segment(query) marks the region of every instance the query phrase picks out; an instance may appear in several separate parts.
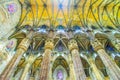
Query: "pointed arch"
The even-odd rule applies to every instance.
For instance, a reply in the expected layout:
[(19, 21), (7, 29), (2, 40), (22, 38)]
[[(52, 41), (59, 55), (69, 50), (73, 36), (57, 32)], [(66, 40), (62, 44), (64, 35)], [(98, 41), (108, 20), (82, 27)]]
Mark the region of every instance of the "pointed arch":
[(95, 60), (95, 63), (98, 69), (102, 72), (105, 77), (107, 77), (108, 76), (105, 65), (104, 65), (102, 60), (101, 60), (99, 56), (97, 56)]
[(80, 57), (83, 65), (86, 76), (89, 77), (90, 76), (89, 72), (89, 68), (90, 66), (86, 59), (85, 59), (82, 57)]
[(65, 68), (65, 71), (66, 69), (68, 76), (69, 74), (69, 66), (65, 58), (61, 56), (59, 56), (54, 60), (52, 68), (52, 74), (56, 68), (60, 65), (64, 68)]

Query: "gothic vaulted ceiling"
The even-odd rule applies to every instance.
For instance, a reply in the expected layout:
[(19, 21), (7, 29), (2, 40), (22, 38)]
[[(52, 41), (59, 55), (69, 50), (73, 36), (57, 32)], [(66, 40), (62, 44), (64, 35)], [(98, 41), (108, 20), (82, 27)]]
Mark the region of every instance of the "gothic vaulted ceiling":
[(91, 27), (94, 29), (94, 28), (103, 29), (103, 28), (114, 29), (118, 28), (120, 25), (120, 0), (20, 0), (20, 1), (22, 8), (22, 13), (20, 21), (18, 24), (18, 27), (20, 27), (20, 25), (27, 25), (27, 24), (31, 25), (35, 27), (37, 27), (44, 24), (48, 25), (50, 27), (56, 27), (57, 25), (61, 25), (61, 24), (65, 26), (66, 27), (71, 27), (75, 25), (78, 25), (84, 28)]

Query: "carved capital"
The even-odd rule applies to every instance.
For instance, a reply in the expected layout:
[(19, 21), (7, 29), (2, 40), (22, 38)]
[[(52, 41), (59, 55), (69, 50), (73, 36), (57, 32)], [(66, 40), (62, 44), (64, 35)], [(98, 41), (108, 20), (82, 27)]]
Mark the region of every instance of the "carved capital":
[(96, 39), (93, 41), (91, 41), (91, 44), (95, 51), (99, 51), (97, 50), (103, 49), (103, 47), (101, 43)]
[(78, 46), (76, 40), (72, 39), (68, 42), (68, 47), (71, 52), (73, 50), (76, 49), (78, 50)]
[(48, 49), (53, 50), (54, 46), (54, 42), (53, 39), (47, 39), (45, 42), (45, 49)]
[(28, 51), (27, 50), (31, 42), (32, 37), (33, 39), (33, 33), (35, 32), (31, 31), (27, 36), (27, 37), (22, 40), (18, 47), (18, 50), (20, 48), (24, 50), (24, 51)]
[(20, 48), (24, 50), (24, 51), (28, 51), (27, 50), (31, 42), (31, 40), (27, 38), (24, 38), (21, 42), (18, 47), (18, 50)]

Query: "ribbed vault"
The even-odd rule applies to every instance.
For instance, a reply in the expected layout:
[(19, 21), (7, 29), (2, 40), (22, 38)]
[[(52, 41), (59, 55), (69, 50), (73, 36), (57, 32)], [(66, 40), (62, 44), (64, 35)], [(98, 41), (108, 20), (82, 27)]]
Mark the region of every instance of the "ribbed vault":
[(119, 10), (120, 3), (119, 0), (111, 0), (107, 1), (101, 0), (97, 1), (99, 0), (34, 0), (36, 1), (28, 0), (20, 0), (21, 5), (23, 6), (22, 9), (22, 13), (21, 18), (17, 26), (18, 28), (22, 26), (19, 25), (24, 25), (28, 24), (34, 27), (39, 27), (37, 26), (45, 24), (48, 25), (50, 27), (56, 27), (56, 26), (61, 24), (65, 26), (66, 27), (71, 27), (75, 25), (77, 25), (81, 26), (85, 28), (89, 26), (91, 26), (92, 29), (105, 29), (103, 28), (111, 29), (115, 29), (119, 27), (119, 23), (120, 16), (118, 15), (120, 11), (119, 12), (120, 8)]

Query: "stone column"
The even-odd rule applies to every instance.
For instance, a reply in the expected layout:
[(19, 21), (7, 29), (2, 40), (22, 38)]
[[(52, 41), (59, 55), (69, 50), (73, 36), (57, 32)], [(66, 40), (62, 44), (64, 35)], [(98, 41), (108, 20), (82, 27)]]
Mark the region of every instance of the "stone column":
[(18, 47), (16, 51), (16, 53), (7, 65), (6, 67), (0, 76), (0, 80), (9, 80), (9, 79), (11, 75), (14, 71), (20, 60), (24, 52), (27, 51), (28, 48), (31, 42), (31, 39), (33, 35), (33, 32), (30, 32), (28, 36), (22, 40)]
[(69, 61), (70, 73), (70, 78), (68, 79), (73, 80), (77, 80), (75, 78), (75, 74), (73, 62), (71, 58), (71, 54), (69, 54)]
[(6, 50), (6, 45), (8, 40), (4, 39), (0, 41), (0, 60), (3, 61), (7, 61), (8, 59), (8, 54), (9, 54)]
[(35, 78), (34, 77), (30, 77), (30, 80), (35, 80)]
[(51, 60), (50, 65), (49, 76), (49, 80), (53, 80), (52, 77), (52, 62)]
[(120, 70), (116, 64), (115, 63), (106, 52), (104, 49), (102, 44), (96, 39), (93, 41), (91, 41), (91, 43), (94, 49), (98, 54), (103, 62), (107, 70), (107, 72), (109, 76), (112, 80), (120, 80)]
[(31, 66), (35, 59), (35, 56), (34, 55), (30, 55), (27, 61), (26, 65), (20, 78), (20, 80), (24, 80), (27, 74), (28, 73)]
[(104, 80), (104, 76), (103, 76), (101, 72), (100, 74), (100, 71), (97, 67), (93, 58), (92, 57), (92, 56), (88, 57), (87, 59), (90, 65), (90, 69), (93, 74), (94, 78), (92, 79), (99, 80)]
[(3, 60), (7, 60), (8, 57), (7, 52), (4, 52), (0, 51), (0, 58)]
[(35, 73), (35, 77), (34, 75), (35, 79), (36, 80), (40, 79), (39, 78), (39, 69), (37, 69)]
[(38, 80), (48, 80), (49, 76), (49, 74), (48, 76), (50, 68), (51, 54), (54, 47), (53, 39), (47, 39), (45, 43), (45, 50), (43, 60), (41, 64), (40, 73), (40, 77), (39, 75), (40, 79)]
[(75, 74), (76, 78), (76, 80), (86, 80), (86, 76), (84, 70), (80, 57), (78, 49), (78, 46), (76, 40), (72, 39), (68, 42), (68, 47), (70, 51), (72, 56), (72, 60), (74, 65)]

